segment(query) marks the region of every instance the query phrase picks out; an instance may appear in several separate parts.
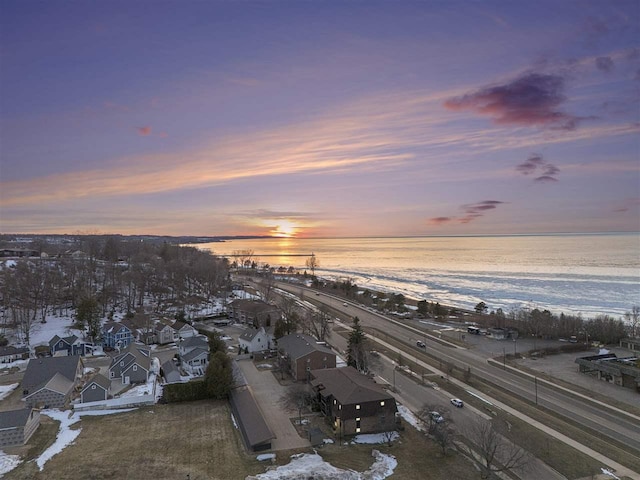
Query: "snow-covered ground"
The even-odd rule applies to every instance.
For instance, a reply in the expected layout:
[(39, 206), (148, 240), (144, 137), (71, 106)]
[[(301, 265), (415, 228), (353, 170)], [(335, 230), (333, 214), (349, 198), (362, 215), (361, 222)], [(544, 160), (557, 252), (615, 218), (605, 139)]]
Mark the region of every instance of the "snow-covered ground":
[(396, 458), (391, 455), (383, 454), (376, 450), (372, 450), (372, 455), (375, 460), (371, 467), (366, 472), (356, 472), (352, 470), (343, 470), (328, 463), (317, 453), (311, 454), (306, 453), (293, 455), (289, 464), (273, 468), (262, 474), (247, 477), (247, 480), (272, 480), (303, 479), (312, 478), (316, 480), (382, 480), (393, 474), (397, 464)]
[(9, 394), (10, 396), (11, 392), (17, 388), (19, 384), (15, 382), (15, 384), (0, 386), (0, 400), (6, 398)]
[(21, 458), (17, 455), (9, 455), (0, 450), (0, 478), (5, 474), (17, 467), (21, 462)]
[(395, 441), (399, 436), (398, 432), (394, 431), (387, 432), (372, 434), (364, 434), (358, 435), (353, 438), (351, 442), (353, 444), (381, 444), (389, 442)]
[(161, 384), (156, 382), (156, 374), (151, 373), (147, 382), (143, 384), (138, 385), (120, 394), (120, 398), (127, 398), (148, 395), (152, 395), (154, 392), (154, 385), (155, 387), (155, 397), (156, 403), (162, 395), (163, 388)]
[(403, 419), (419, 431), (423, 430), (422, 422), (406, 407), (400, 404), (397, 404), (398, 411)]

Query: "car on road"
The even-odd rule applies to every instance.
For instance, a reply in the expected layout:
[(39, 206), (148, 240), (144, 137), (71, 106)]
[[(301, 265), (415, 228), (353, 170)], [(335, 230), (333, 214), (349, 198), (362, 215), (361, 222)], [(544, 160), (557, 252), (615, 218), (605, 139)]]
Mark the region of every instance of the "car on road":
[(417, 341), (416, 343), (417, 347), (422, 348), (426, 348), (426, 344), (425, 343), (421, 341)]
[(437, 423), (441, 423), (445, 421), (445, 420), (439, 412), (435, 411), (430, 411), (429, 414), (433, 422)]
[(344, 305), (343, 306), (347, 307), (348, 305), (346, 302), (342, 304)]
[(458, 408), (462, 408), (464, 405), (463, 401), (459, 399), (455, 398), (452, 398), (450, 401), (452, 405), (453, 405)]

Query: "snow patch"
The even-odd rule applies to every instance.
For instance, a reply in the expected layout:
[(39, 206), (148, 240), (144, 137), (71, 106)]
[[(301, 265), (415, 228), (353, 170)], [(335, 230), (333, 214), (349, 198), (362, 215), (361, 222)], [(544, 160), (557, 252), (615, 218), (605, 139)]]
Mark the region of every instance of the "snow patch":
[(7, 454), (0, 450), (0, 477), (9, 472), (18, 466), (21, 462), (20, 456), (16, 455), (11, 455)]
[(136, 409), (103, 410), (80, 412), (75, 412), (47, 409), (41, 411), (41, 414), (49, 416), (51, 418), (60, 422), (59, 430), (55, 442), (40, 455), (36, 460), (39, 470), (42, 471), (45, 463), (68, 446), (72, 444), (81, 432), (81, 428), (71, 430), (70, 427), (79, 421), (81, 416), (100, 416), (126, 412)]
[(376, 450), (372, 450), (372, 455), (375, 460), (371, 467), (366, 471), (361, 473), (350, 470), (342, 470), (324, 461), (318, 453), (310, 454), (306, 453), (293, 455), (289, 464), (270, 469), (265, 473), (254, 476), (250, 476), (245, 480), (291, 480), (312, 478), (316, 480), (382, 480), (393, 474), (397, 464), (396, 458), (391, 455), (383, 454)]
[(363, 434), (355, 436), (351, 442), (353, 444), (381, 444), (396, 440), (399, 436), (398, 432), (394, 431), (386, 432), (374, 434)]
[(406, 407), (404, 405), (398, 404), (397, 407), (398, 411), (403, 419), (419, 431), (423, 431), (422, 424), (418, 418)]
[(15, 382), (15, 384), (0, 386), (0, 400), (4, 399), (5, 398), (11, 394), (11, 392), (17, 388), (19, 384)]
[(257, 456), (256, 459), (259, 461), (272, 460), (276, 458), (276, 454), (272, 453), (268, 454), (262, 454)]

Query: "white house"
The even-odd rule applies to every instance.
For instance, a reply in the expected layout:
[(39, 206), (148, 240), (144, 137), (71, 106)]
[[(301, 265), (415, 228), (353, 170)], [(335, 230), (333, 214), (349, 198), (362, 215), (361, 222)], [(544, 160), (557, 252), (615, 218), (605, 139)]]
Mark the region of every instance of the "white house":
[(274, 339), (271, 327), (267, 329), (261, 327), (258, 329), (249, 328), (239, 336), (239, 345), (241, 349), (250, 353), (273, 349), (274, 347)]

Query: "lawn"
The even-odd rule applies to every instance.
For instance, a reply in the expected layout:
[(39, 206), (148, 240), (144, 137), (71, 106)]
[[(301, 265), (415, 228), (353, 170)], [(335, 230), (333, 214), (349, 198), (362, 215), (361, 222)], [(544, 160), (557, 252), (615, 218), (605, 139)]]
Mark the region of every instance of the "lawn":
[[(45, 464), (41, 472), (33, 460), (55, 439), (57, 423), (43, 416), (43, 424), (29, 442), (30, 447), (20, 447), (27, 460), (4, 477), (8, 480), (79, 479), (187, 479), (195, 480), (212, 479), (241, 479), (264, 472), (268, 464), (256, 461), (256, 455), (247, 453), (231, 420), (227, 402), (200, 401), (194, 402), (155, 406), (113, 415), (92, 417), (85, 416), (78, 424), (83, 430), (75, 442)], [(471, 464), (456, 454), (443, 457), (437, 447), (422, 434), (407, 425), (399, 441), (390, 447), (383, 445), (327, 445), (318, 449), (318, 453), (335, 466), (360, 471), (368, 470), (374, 460), (371, 455), (372, 447), (395, 456), (399, 462), (393, 477), (411, 480), (425, 479), (425, 472), (429, 472), (429, 479), (472, 478), (478, 474)], [(290, 455), (301, 451), (277, 452), (276, 464), (289, 464)]]

